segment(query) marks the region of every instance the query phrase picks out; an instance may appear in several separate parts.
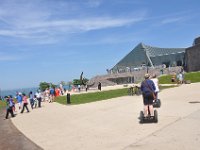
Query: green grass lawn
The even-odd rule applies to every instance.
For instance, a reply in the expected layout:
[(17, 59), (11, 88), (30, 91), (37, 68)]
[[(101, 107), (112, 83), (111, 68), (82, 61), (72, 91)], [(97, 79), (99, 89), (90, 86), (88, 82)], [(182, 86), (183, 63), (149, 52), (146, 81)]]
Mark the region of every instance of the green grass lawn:
[(6, 106), (6, 102), (1, 100), (0, 101), (0, 109), (7, 107)]
[[(82, 104), (92, 102), (103, 100), (107, 100), (113, 98), (124, 96), (127, 96), (128, 94), (128, 88), (123, 88), (125, 89), (121, 89), (105, 91), (90, 93), (85, 93), (81, 94), (71, 95), (71, 104)], [(66, 96), (59, 96), (61, 97), (57, 97), (56, 100), (57, 102), (62, 104), (66, 104)], [(162, 86), (161, 85), (160, 90), (163, 90), (167, 88), (172, 88), (176, 86)]]
[[(127, 90), (128, 92), (128, 88), (123, 88), (125, 89), (121, 89), (105, 91), (91, 93), (87, 93), (81, 94), (71, 95), (71, 104), (80, 104), (92, 102), (97, 101), (109, 99), (119, 97), (128, 95)], [(66, 96), (59, 96), (61, 97), (57, 97), (56, 100), (57, 102), (62, 104), (66, 104)]]
[(171, 82), (171, 80), (172, 76), (170, 75), (164, 75), (158, 78), (159, 80), (159, 84), (176, 84), (176, 82)]
[[(184, 80), (189, 80), (192, 82), (190, 83), (200, 82), (200, 72), (193, 72), (189, 73), (186, 73), (184, 74), (185, 78)], [(162, 75), (164, 76), (159, 77), (159, 83), (162, 84), (176, 84), (176, 82), (171, 82), (171, 79), (172, 75)]]
[(193, 72), (189, 73), (186, 73), (185, 76), (185, 80), (189, 80), (193, 83), (200, 82), (200, 72)]

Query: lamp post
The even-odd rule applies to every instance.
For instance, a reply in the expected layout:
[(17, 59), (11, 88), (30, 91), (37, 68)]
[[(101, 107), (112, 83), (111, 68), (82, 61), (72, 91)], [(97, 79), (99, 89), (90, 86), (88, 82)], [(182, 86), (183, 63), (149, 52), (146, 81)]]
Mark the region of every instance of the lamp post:
[(147, 57), (147, 53), (145, 48), (145, 52), (146, 64), (146, 73), (148, 73), (148, 66)]

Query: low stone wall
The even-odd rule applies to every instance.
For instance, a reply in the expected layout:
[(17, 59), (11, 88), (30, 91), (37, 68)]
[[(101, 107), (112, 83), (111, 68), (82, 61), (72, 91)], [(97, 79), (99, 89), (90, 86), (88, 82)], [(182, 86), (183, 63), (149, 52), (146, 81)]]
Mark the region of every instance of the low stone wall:
[[(143, 80), (144, 78), (144, 76), (147, 71), (145, 68), (144, 70), (142, 70), (131, 72), (118, 73), (103, 75), (99, 75), (90, 79), (89, 83), (87, 84), (95, 83), (92, 87), (97, 87), (99, 82), (101, 82), (102, 87), (107, 86), (112, 86), (120, 84), (126, 84), (137, 83)], [(168, 74), (177, 73), (181, 71), (181, 69), (178, 65), (177, 67), (172, 67), (163, 69), (163, 74)], [(160, 72), (161, 68), (150, 68), (149, 67), (148, 72), (150, 75), (156, 74), (158, 76), (162, 75), (161, 70)], [(120, 80), (120, 82), (118, 83), (114, 82), (115, 80), (113, 79)], [(132, 80), (130, 80), (130, 77), (132, 77)], [(126, 80), (127, 78), (127, 82)]]

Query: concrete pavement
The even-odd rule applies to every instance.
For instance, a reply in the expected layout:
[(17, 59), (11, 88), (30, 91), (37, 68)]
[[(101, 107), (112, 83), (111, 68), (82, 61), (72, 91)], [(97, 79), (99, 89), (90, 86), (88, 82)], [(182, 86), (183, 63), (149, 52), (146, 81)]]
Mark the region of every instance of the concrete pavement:
[(157, 124), (153, 123), (149, 124), (139, 124), (139, 113), (143, 108), (141, 96), (128, 96), (116, 98), (109, 100), (102, 101), (78, 105), (67, 105), (67, 106), (56, 103), (43, 103), (43, 107), (40, 109), (36, 109), (28, 113), (20, 114), (11, 120), (14, 124), (21, 132), (38, 145), (44, 149), (51, 150), (61, 149), (74, 150), (134, 150), (159, 149), (166, 150), (170, 149), (172, 150), (179, 149), (186, 150), (190, 149), (195, 150), (199, 149), (200, 144), (199, 139), (200, 141), (200, 103), (188, 103), (194, 101), (200, 101), (200, 83), (196, 83), (194, 84), (182, 85), (178, 87), (167, 89), (159, 93), (159, 96), (162, 102), (161, 108), (158, 108), (159, 120)]

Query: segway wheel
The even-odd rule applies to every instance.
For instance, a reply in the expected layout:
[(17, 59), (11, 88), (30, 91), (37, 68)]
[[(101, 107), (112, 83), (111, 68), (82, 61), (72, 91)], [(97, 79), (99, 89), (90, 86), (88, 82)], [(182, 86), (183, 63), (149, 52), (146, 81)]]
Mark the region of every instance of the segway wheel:
[(158, 114), (157, 110), (154, 110), (154, 122), (157, 123), (158, 121)]
[(144, 121), (144, 115), (143, 111), (140, 111), (140, 123), (143, 123)]
[(160, 99), (157, 99), (157, 106), (160, 107), (161, 106), (161, 102)]

